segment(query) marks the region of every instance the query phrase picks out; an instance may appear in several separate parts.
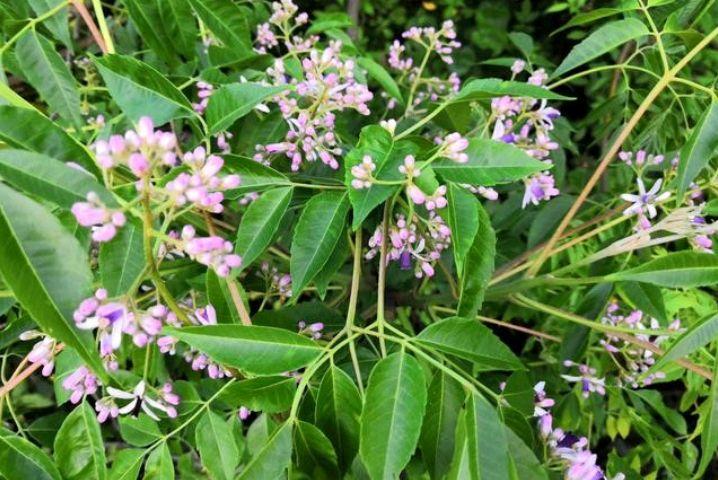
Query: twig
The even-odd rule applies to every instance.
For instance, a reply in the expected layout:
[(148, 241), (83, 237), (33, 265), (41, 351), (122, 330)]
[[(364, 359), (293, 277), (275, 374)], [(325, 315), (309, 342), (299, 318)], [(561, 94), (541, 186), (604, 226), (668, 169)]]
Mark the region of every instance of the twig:
[(82, 0), (70, 0), (70, 2), (78, 12), (87, 26), (95, 42), (101, 50), (103, 54), (107, 54), (108, 50), (107, 46), (91, 15), (85, 6)]

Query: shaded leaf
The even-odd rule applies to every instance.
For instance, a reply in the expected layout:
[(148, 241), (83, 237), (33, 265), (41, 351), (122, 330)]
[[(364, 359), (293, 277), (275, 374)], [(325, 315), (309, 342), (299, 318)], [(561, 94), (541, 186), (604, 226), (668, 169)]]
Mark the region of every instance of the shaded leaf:
[(246, 82), (227, 84), (222, 86), (210, 97), (206, 112), (207, 123), (212, 134), (227, 130), (239, 119), (250, 112), (267, 98), (288, 89), (286, 86), (268, 86), (258, 83)]
[(211, 31), (224, 45), (241, 53), (251, 53), (251, 41), (247, 10), (239, 7), (232, 2), (224, 0), (190, 0), (191, 5), (199, 17), (207, 26)]
[(349, 207), (349, 203), (345, 192), (327, 191), (312, 197), (307, 203), (299, 218), (295, 229), (290, 252), (290, 271), (292, 278), (292, 289), (294, 297), (300, 295), (302, 290), (317, 274), (328, 261), (342, 233)]
[(701, 117), (681, 151), (676, 180), (677, 188), (677, 198), (682, 199), (686, 191), (699, 173), (708, 165), (709, 161), (718, 147), (718, 100), (714, 99), (711, 104)]
[(237, 408), (242, 405), (253, 411), (259, 411), (267, 413), (278, 413), (290, 410), (293, 397), (296, 390), (296, 380), (282, 376), (270, 376), (268, 377), (259, 377), (236, 382), (225, 389), (219, 398), (226, 403)]
[(64, 479), (93, 480), (105, 479), (107, 475), (105, 452), (99, 425), (93, 409), (89, 405), (85, 400), (75, 408), (65, 419), (57, 434), (54, 445), (54, 457), (57, 465)]
[(672, 253), (649, 261), (631, 269), (608, 275), (605, 280), (612, 281), (621, 281), (630, 280), (652, 284), (665, 287), (694, 287), (714, 285), (718, 282), (718, 256), (711, 254), (685, 251)]
[(451, 231), (451, 237), (456, 268), (460, 275), (463, 270), (464, 261), (470, 250), (474, 242), (479, 227), (478, 202), (474, 195), (453, 183), (449, 183), (447, 195), (447, 206), (448, 210), (447, 221)]
[(56, 52), (52, 43), (32, 29), (18, 40), (16, 47), (16, 57), (24, 74), (30, 83), (38, 92), (42, 98), (49, 106), (51, 110), (69, 121), (76, 127), (80, 128), (83, 124), (80, 106), (80, 94), (76, 87), (76, 82), (69, 69), (60, 55)]
[(332, 444), (326, 436), (315, 426), (309, 423), (302, 421), (297, 421), (297, 427), (294, 432), (294, 443), (296, 452), (298, 467), (302, 470), (310, 474), (314, 474), (318, 471), (324, 472), (324, 475), (329, 475), (329, 478), (338, 478), (337, 456), (335, 452)]
[(638, 282), (625, 282), (621, 284), (621, 289), (629, 300), (640, 310), (666, 324), (668, 320), (666, 312), (664, 301), (660, 288), (650, 284)]
[(288, 467), (291, 461), (292, 439), (292, 423), (288, 421), (274, 431), (262, 449), (254, 455), (251, 461), (236, 479), (240, 480), (262, 480), (279, 478)]
[(116, 453), (108, 476), (108, 480), (136, 480), (143, 462), (145, 451), (140, 449), (132, 449), (124, 448)]
[(195, 432), (196, 444), (199, 451), (202, 464), (209, 473), (211, 478), (215, 480), (231, 480), (235, 478), (235, 470), (239, 462), (239, 451), (232, 434), (230, 427), (224, 419), (211, 410), (207, 410), (197, 423)]
[(109, 242), (100, 244), (99, 261), (99, 269), (103, 287), (107, 290), (110, 297), (120, 296), (130, 293), (131, 286), (137, 287), (138, 281), (145, 269), (145, 256), (142, 227), (131, 221), (119, 229), (117, 235)]
[(252, 192), (260, 192), (278, 186), (286, 186), (291, 185), (291, 181), (283, 174), (250, 158), (234, 155), (223, 155), (225, 162), (225, 168), (233, 173), (239, 174), (241, 178), (241, 183), (239, 187), (226, 192), (227, 198), (235, 198), (242, 194)]
[(421, 367), (415, 359), (402, 351), (388, 356), (376, 364), (370, 376), (366, 393), (366, 400), (361, 414), (360, 441), (360, 453), (370, 477), (374, 479), (396, 478), (409, 461), (416, 447), (419, 438), (427, 396), (425, 380)]
[(508, 445), (504, 428), (494, 408), (482, 397), (472, 393), (467, 404), (465, 419), (466, 423), (469, 469), (472, 478), (479, 478), (483, 480), (504, 480), (509, 478), (509, 468)]
[(112, 97), (126, 115), (135, 123), (141, 116), (150, 116), (156, 125), (161, 125), (174, 118), (192, 116), (194, 112), (189, 101), (166, 77), (149, 65), (129, 56), (113, 54), (93, 59), (108, 88)]
[(600, 27), (577, 45), (573, 47), (567, 56), (552, 74), (553, 77), (557, 77), (606, 53), (622, 45), (627, 42), (644, 36), (649, 35), (649, 30), (642, 22), (634, 18), (629, 18), (610, 22)]
[(92, 284), (92, 276), (87, 255), (72, 234), (65, 229), (56, 218), (41, 206), (0, 183), (0, 270), (7, 286), (12, 290), (15, 297), (45, 332), (76, 350), (87, 364), (102, 378), (106, 378), (106, 374), (89, 332), (77, 330), (71, 315), (81, 301), (89, 296)]
[(36, 446), (13, 432), (0, 427), (0, 473), (7, 479), (19, 478), (37, 480), (61, 480), (61, 475), (49, 456)]
[(271, 243), (280, 226), (280, 222), (286, 212), (292, 197), (293, 187), (284, 187), (270, 190), (264, 193), (256, 200), (251, 203), (243, 216), (238, 229), (235, 250), (242, 258), (242, 269), (246, 268), (260, 256)]
[(526, 83), (515, 81), (508, 81), (492, 78), (484, 78), (480, 79), (474, 79), (466, 82), (458, 93), (450, 102), (455, 103), (483, 100), (504, 96), (521, 97), (525, 97), (538, 99), (559, 100), (570, 100), (573, 98), (564, 96), (542, 87)]
[(151, 451), (146, 460), (143, 480), (175, 480), (175, 472), (171, 454), (166, 442), (162, 442), (155, 448)]
[(478, 216), (478, 230), (471, 246), (467, 254), (461, 274), (460, 297), (457, 311), (459, 316), (473, 318), (479, 310), (483, 302), (485, 291), (494, 269), (496, 249), (496, 236), (487, 213), (478, 201), (476, 205)]
[(327, 370), (322, 380), (317, 394), (315, 415), (317, 425), (327, 436), (335, 447), (339, 458), (339, 463), (343, 472), (347, 470), (356, 456), (359, 443), (359, 420), (362, 408), (362, 400), (358, 389), (347, 373), (332, 364)]

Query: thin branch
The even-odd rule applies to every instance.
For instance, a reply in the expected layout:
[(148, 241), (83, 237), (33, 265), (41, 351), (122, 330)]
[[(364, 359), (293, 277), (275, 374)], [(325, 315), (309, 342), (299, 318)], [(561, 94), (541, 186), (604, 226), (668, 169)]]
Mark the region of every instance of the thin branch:
[(101, 50), (103, 54), (107, 54), (108, 50), (107, 46), (92, 16), (85, 6), (82, 0), (70, 0), (70, 2), (76, 9), (87, 26), (95, 42)]

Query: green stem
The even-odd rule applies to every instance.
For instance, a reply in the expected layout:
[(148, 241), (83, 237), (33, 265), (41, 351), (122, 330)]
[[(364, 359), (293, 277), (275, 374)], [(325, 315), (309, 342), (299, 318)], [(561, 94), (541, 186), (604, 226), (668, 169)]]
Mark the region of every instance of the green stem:
[(384, 358), (386, 355), (386, 347), (383, 335), (385, 320), (385, 287), (386, 279), (387, 259), (389, 222), (392, 206), (391, 198), (385, 204), (382, 225), (382, 242), (380, 250), (380, 255), (377, 291), (377, 320), (378, 330), (380, 334), (379, 339), (381, 353)]
[[(353, 268), (350, 295), (346, 321), (345, 330), (349, 332), (354, 327), (358, 298), (361, 275), (362, 245), (362, 225), (360, 224), (356, 230), (354, 246), (354, 251)], [(363, 396), (364, 389), (355, 344), (352, 340), (349, 345), (350, 356), (360, 392)]]
[(102, 36), (108, 53), (113, 54), (115, 53), (115, 49), (113, 41), (105, 18), (100, 0), (92, 0), (93, 7)]
[(452, 102), (449, 100), (438, 105), (433, 111), (416, 123), (406, 130), (402, 132), (394, 138), (396, 142), (406, 137), (430, 121)]
[(68, 6), (69, 1), (64, 1), (54, 7), (36, 18), (32, 19), (13, 35), (4, 45), (0, 46), (0, 57), (4, 54), (6, 50), (10, 48), (23, 34), (36, 25), (44, 21), (53, 16)]

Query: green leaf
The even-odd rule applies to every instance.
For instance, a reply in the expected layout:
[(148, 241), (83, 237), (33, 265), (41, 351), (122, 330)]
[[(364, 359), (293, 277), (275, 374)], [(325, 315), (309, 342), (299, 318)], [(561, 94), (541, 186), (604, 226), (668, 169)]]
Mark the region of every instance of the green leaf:
[(419, 437), (426, 404), (427, 394), (424, 374), (418, 362), (412, 357), (402, 351), (388, 356), (376, 364), (370, 376), (366, 393), (366, 400), (361, 414), (360, 441), (360, 455), (372, 480), (381, 479), (396, 478), (409, 461), (416, 447)]
[(446, 353), (474, 362), (478, 370), (519, 370), (524, 368), (521, 362), (505, 344), (489, 329), (476, 320), (457, 317), (451, 317), (427, 326), (416, 338), (417, 342)]
[(108, 480), (136, 480), (143, 462), (145, 451), (140, 449), (133, 449), (123, 448), (117, 452), (114, 459), (108, 476)]
[(396, 82), (383, 66), (368, 57), (359, 57), (357, 60), (357, 64), (362, 68), (366, 70), (369, 75), (393, 98), (403, 105), (404, 101), (399, 88)]
[(718, 338), (718, 315), (713, 315), (693, 325), (681, 335), (675, 341), (649, 370), (646, 374), (658, 371), (669, 362), (685, 357)]
[(420, 446), (423, 458), (431, 479), (442, 479), (448, 473), (454, 453), (455, 441), (455, 433), (458, 417), (465, 399), (465, 394), (460, 384), (439, 370), (433, 377), (428, 390), (428, 401), (420, 438)]
[(234, 407), (244, 406), (253, 411), (259, 411), (267, 413), (275, 413), (284, 412), (290, 409), (293, 397), (296, 391), (296, 380), (282, 376), (269, 376), (249, 379), (236, 382), (225, 389), (219, 398), (226, 403)]
[(100, 244), (99, 261), (99, 271), (103, 287), (107, 290), (110, 297), (114, 297), (131, 293), (130, 289), (137, 286), (138, 279), (142, 276), (145, 268), (145, 256), (142, 227), (134, 222), (130, 221), (126, 225), (119, 229), (117, 235), (109, 242)]
[(621, 289), (624, 293), (629, 301), (638, 309), (665, 324), (668, 320), (663, 297), (660, 288), (650, 284), (638, 282), (625, 282), (621, 284)]
[(473, 318), (479, 310), (483, 302), (485, 292), (494, 269), (496, 250), (496, 235), (491, 224), (490, 218), (479, 202), (476, 202), (479, 226), (476, 235), (466, 257), (461, 275), (461, 284), (458, 308), (458, 315), (468, 318)]
[[(50, 17), (43, 21), (43, 25), (48, 29), (54, 38), (61, 42), (72, 51), (73, 45), (68, 26), (68, 8), (66, 7), (61, 9)], [(38, 17), (48, 12), (62, 3), (65, 3), (64, 0), (28, 0), (28, 2)]]
[(235, 478), (235, 471), (239, 462), (239, 451), (229, 425), (224, 419), (208, 409), (197, 424), (195, 432), (196, 444), (199, 451), (202, 464), (209, 473), (211, 478), (215, 480), (231, 480)]
[(246, 268), (259, 257), (272, 242), (280, 226), (280, 222), (286, 212), (292, 197), (293, 187), (284, 187), (270, 190), (264, 193), (256, 200), (251, 203), (243, 216), (238, 229), (235, 252), (242, 256), (242, 269)]
[(338, 271), (344, 264), (351, 253), (347, 234), (341, 234), (337, 243), (332, 253), (326, 263), (314, 279), (314, 283), (318, 294), (322, 300), (325, 298), (329, 285)]
[(317, 392), (315, 415), (317, 425), (327, 436), (335, 447), (339, 458), (339, 464), (343, 472), (347, 470), (356, 456), (359, 444), (359, 420), (362, 408), (362, 400), (358, 389), (349, 376), (341, 369), (333, 365), (327, 369)]
[(307, 203), (298, 220), (293, 237), (290, 253), (290, 271), (292, 278), (292, 288), (294, 296), (299, 296), (304, 288), (317, 274), (328, 261), (342, 233), (349, 208), (346, 192), (332, 191), (327, 191), (312, 197)]
[(316, 358), (323, 350), (322, 346), (305, 337), (283, 329), (259, 326), (230, 325), (189, 326), (181, 329), (165, 327), (166, 333), (185, 342), (223, 364), (257, 375), (271, 375), (301, 368)]
[(447, 201), (448, 213), (447, 218), (448, 224), (451, 230), (451, 236), (455, 263), (457, 272), (462, 273), (464, 262), (473, 244), (479, 227), (478, 202), (474, 195), (453, 183), (448, 183)]
[(546, 469), (536, 457), (534, 453), (514, 431), (504, 424), (504, 432), (507, 440), (511, 465), (517, 474), (512, 476), (512, 480), (550, 480)]
[(128, 56), (113, 54), (93, 59), (107, 86), (112, 97), (129, 119), (136, 123), (141, 116), (150, 116), (156, 125), (161, 125), (175, 118), (191, 116), (195, 115), (190, 103), (181, 91), (176, 88), (165, 76), (144, 62)]
[(291, 185), (291, 181), (283, 174), (250, 158), (234, 155), (223, 155), (225, 162), (225, 168), (231, 172), (239, 174), (241, 179), (241, 185), (237, 188), (226, 192), (226, 198), (236, 198), (241, 194), (252, 192), (260, 192), (278, 186), (287, 186)]
[(64, 479), (93, 480), (105, 479), (107, 475), (105, 452), (99, 425), (94, 410), (84, 401), (75, 408), (65, 419), (57, 434), (54, 445), (54, 457), (57, 465)]
[(651, 406), (652, 409), (656, 411), (663, 420), (680, 435), (687, 435), (687, 427), (686, 422), (682, 414), (675, 410), (669, 407), (664, 403), (661, 394), (655, 390), (642, 389), (644, 390), (627, 390), (627, 392), (634, 401), (637, 398)]
[(196, 56), (195, 45), (199, 35), (199, 31), (188, 0), (158, 0), (158, 7), (162, 21), (162, 25), (165, 31), (165, 35), (173, 40), (173, 46), (176, 51), (180, 53), (186, 58), (191, 59)]
[(234, 305), (226, 278), (219, 277), (212, 269), (207, 269), (205, 284), (208, 302), (216, 309), (218, 323), (230, 324), (232, 323), (237, 324), (242, 322)]
[(556, 229), (565, 215), (573, 204), (575, 200), (574, 196), (564, 194), (559, 196), (543, 205), (539, 211), (534, 217), (528, 232), (528, 240), (527, 247), (532, 248), (548, 238)]
[(450, 102), (451, 103), (471, 102), (481, 100), (486, 100), (502, 96), (525, 97), (538, 99), (559, 100), (571, 100), (574, 98), (564, 96), (556, 93), (543, 87), (521, 82), (513, 81), (505, 81), (493, 78), (486, 78), (484, 79), (474, 79), (467, 82)]
[(465, 417), (468, 449), (469, 469), (472, 478), (479, 478), (483, 480), (504, 480), (509, 478), (509, 450), (504, 428), (494, 408), (482, 397), (476, 394), (471, 394), (467, 404)]
[(634, 18), (629, 18), (610, 22), (600, 27), (577, 45), (572, 48), (568, 55), (553, 73), (552, 76), (557, 77), (606, 53), (632, 40), (649, 35), (649, 30), (642, 22)]
[(439, 159), (432, 164), (433, 170), (446, 180), (462, 184), (489, 186), (517, 181), (535, 173), (546, 170), (551, 167), (546, 164), (531, 157), (522, 150), (512, 145), (489, 139), (474, 138), (469, 141), (469, 146), (465, 152), (469, 156), (469, 161), (465, 163), (458, 163), (446, 158)]
[(166, 442), (164, 440), (150, 453), (145, 464), (144, 475), (143, 480), (175, 480), (175, 472), (171, 454)]
[(209, 29), (224, 45), (241, 53), (251, 53), (251, 42), (249, 20), (248, 22), (249, 12), (245, 9), (239, 8), (235, 3), (224, 0), (190, 0), (191, 5), (199, 17), (206, 25)]
[(58, 114), (72, 123), (75, 127), (80, 128), (83, 124), (80, 106), (80, 96), (76, 87), (76, 83), (68, 67), (60, 55), (56, 52), (52, 43), (32, 29), (18, 40), (16, 47), (16, 57), (24, 74), (53, 112)]
[(681, 151), (676, 180), (677, 188), (677, 199), (683, 199), (685, 192), (699, 173), (708, 165), (709, 161), (718, 147), (718, 101), (714, 99), (711, 104), (701, 117)]
[(70, 209), (75, 202), (85, 201), (88, 192), (95, 192), (106, 205), (113, 207), (119, 206), (112, 194), (91, 175), (71, 167), (55, 159), (42, 154), (29, 151), (10, 149), (2, 149), (0, 153), (0, 175), (5, 181), (26, 192), (49, 201), (65, 209)]
[(718, 256), (707, 253), (686, 252), (673, 253), (654, 259), (634, 268), (625, 271), (612, 274), (604, 278), (608, 281), (621, 281), (632, 280), (670, 288), (709, 286), (718, 283)]
[(407, 155), (417, 153), (417, 147), (413, 142), (406, 140), (395, 142), (393, 136), (383, 127), (376, 125), (370, 125), (362, 129), (358, 145), (345, 156), (345, 183), (349, 191), (349, 196), (353, 209), (353, 229), (357, 228), (372, 211), (398, 189), (400, 185), (385, 185), (373, 184), (368, 188), (356, 189), (351, 186), (353, 176), (351, 172), (352, 167), (361, 163), (364, 156), (369, 155), (375, 164), (377, 169), (373, 172), (374, 177), (382, 181), (395, 181), (400, 180), (404, 177), (398, 169)]
[(292, 440), (292, 421), (287, 421), (275, 431), (271, 435), (262, 449), (254, 455), (251, 461), (236, 479), (240, 480), (262, 480), (280, 478), (291, 462)]
[(7, 85), (0, 80), (0, 105), (10, 105), (23, 108), (32, 110), (36, 110), (35, 107), (15, 92)]
[(149, 48), (159, 56), (163, 60), (172, 66), (178, 65), (178, 61), (173, 50), (173, 45), (178, 39), (169, 36), (165, 31), (165, 24), (162, 18), (163, 12), (160, 5), (157, 0), (122, 0), (126, 7), (131, 20), (140, 35)]
[(619, 14), (632, 9), (626, 8), (597, 8), (589, 11), (580, 13), (576, 15), (568, 22), (551, 33), (551, 36), (555, 35), (560, 32), (574, 27), (592, 23), (598, 20)]
[(0, 139), (13, 147), (45, 154), (62, 162), (75, 162), (94, 174), (99, 173), (93, 158), (87, 148), (46, 117), (36, 110), (7, 105), (2, 105), (0, 109)]
[(701, 459), (696, 474), (694, 478), (700, 478), (705, 470), (715, 457), (718, 446), (718, 362), (713, 368), (713, 376), (710, 388), (710, 393), (706, 403), (706, 413), (700, 417), (701, 433)]
[(337, 455), (331, 442), (317, 427), (309, 423), (302, 421), (297, 421), (297, 427), (294, 432), (294, 442), (298, 467), (305, 472), (309, 474), (317, 475), (317, 471), (322, 472), (330, 478), (340, 478), (337, 463)]
[(87, 364), (102, 378), (106, 379), (106, 373), (95, 348), (91, 333), (77, 329), (72, 318), (73, 311), (91, 292), (92, 278), (87, 255), (73, 235), (63, 227), (59, 220), (38, 204), (0, 183), (0, 273), (15, 297), (43, 330), (51, 336), (76, 350)]
[(61, 480), (61, 475), (49, 456), (39, 448), (15, 433), (0, 427), (0, 472), (6, 479), (47, 480)]
[(207, 123), (212, 134), (227, 130), (239, 119), (251, 112), (253, 108), (266, 99), (288, 89), (288, 86), (268, 86), (258, 83), (247, 82), (222, 85), (210, 98), (206, 113)]
[(121, 416), (119, 419), (120, 433), (123, 440), (132, 446), (143, 447), (151, 444), (163, 437), (156, 422), (144, 413), (137, 416)]

